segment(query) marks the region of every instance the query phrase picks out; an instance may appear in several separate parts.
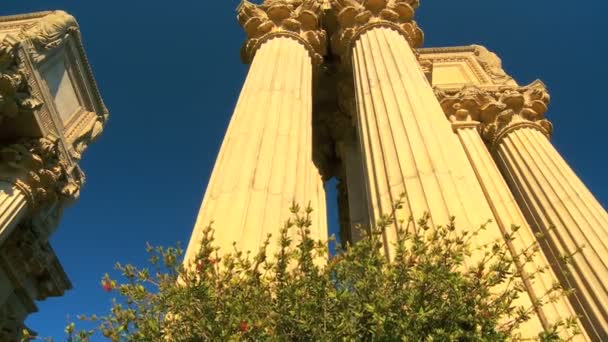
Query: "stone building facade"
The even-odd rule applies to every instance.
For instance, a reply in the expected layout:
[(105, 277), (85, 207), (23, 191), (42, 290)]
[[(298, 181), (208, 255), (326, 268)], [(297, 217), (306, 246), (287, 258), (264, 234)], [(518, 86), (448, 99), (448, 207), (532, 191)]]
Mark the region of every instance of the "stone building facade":
[[(421, 48), (424, 34), (413, 19), (419, 0), (267, 0), (258, 5), (244, 0), (237, 9), (237, 18), (248, 36), (241, 53), (244, 62), (251, 64), (208, 185), (186, 254), (186, 263), (196, 255), (203, 228), (214, 221), (216, 243), (224, 250), (231, 251), (233, 240), (241, 250), (256, 250), (269, 232), (276, 236), (293, 200), (302, 204), (310, 203), (313, 208), (313, 235), (321, 239), (328, 237), (323, 181), (337, 176), (342, 239), (355, 242), (359, 234), (354, 225), (368, 226), (392, 210), (392, 204), (404, 193), (406, 202), (398, 218), (418, 218), (428, 212), (434, 225), (445, 224), (455, 215), (457, 227), (469, 228), (493, 221), (475, 243), (482, 244), (501, 238), (514, 224), (521, 227), (509, 247), (514, 254), (537, 242), (536, 233), (547, 235), (541, 243), (542, 251), (534, 260), (534, 267), (550, 266), (550, 271), (533, 280), (526, 277), (522, 304), (532, 303), (557, 281), (576, 290), (575, 295), (541, 307), (521, 331), (534, 336), (558, 319), (580, 315), (581, 340), (608, 340), (608, 214), (551, 144), (552, 123), (545, 117), (550, 98), (545, 85), (540, 81), (521, 86), (502, 69), (500, 57), (481, 46)], [(385, 253), (390, 257), (396, 229), (385, 231)], [(560, 256), (571, 254), (584, 244), (582, 252), (574, 255), (571, 266), (563, 265)], [(533, 271), (519, 264), (523, 275)]]
[(24, 327), (23, 323), (27, 315), (37, 310), (36, 302), (55, 296), (60, 296), (72, 286), (49, 242), (50, 237), (56, 229), (65, 208), (78, 199), (85, 177), (78, 164), (88, 145), (100, 135), (108, 117), (108, 112), (101, 98), (85, 54), (77, 22), (72, 16), (62, 11), (55, 11), (0, 17), (0, 341), (16, 341)]

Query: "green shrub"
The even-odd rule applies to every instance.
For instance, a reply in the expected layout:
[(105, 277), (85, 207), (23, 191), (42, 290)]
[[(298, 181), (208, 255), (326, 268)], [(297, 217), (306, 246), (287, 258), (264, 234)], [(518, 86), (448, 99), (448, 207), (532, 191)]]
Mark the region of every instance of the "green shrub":
[[(518, 307), (514, 301), (522, 293), (523, 285), (505, 241), (513, 239), (513, 234), (506, 234), (505, 239), (480, 248), (473, 248), (471, 242), (485, 226), (470, 232), (456, 230), (453, 222), (445, 226), (431, 227), (428, 215), (416, 223), (400, 221), (394, 259), (389, 261), (383, 254), (382, 231), (395, 225), (391, 216), (384, 217), (366, 238), (352, 246), (340, 247), (336, 255), (328, 260), (327, 242), (313, 241), (310, 236), (311, 208), (301, 209), (295, 203), (291, 211), (293, 216), (280, 231), (278, 253), (270, 258), (266, 252), (270, 237), (255, 256), (237, 251), (220, 255), (214, 246), (213, 230), (210, 226), (205, 230), (201, 249), (191, 267), (182, 267), (182, 249), (176, 248), (148, 247), (152, 269), (139, 269), (131, 265), (116, 265), (123, 275), (123, 281), (112, 280), (107, 274), (102, 281), (102, 287), (119, 295), (107, 316), (80, 317), (97, 323), (99, 332), (112, 341), (221, 341), (225, 340), (332, 341), (360, 340), (371, 341), (501, 341), (518, 339), (517, 330), (533, 314), (535, 307)], [(554, 328), (538, 336), (539, 340), (556, 340), (576, 333), (575, 318), (555, 323)], [(96, 331), (77, 331), (72, 324), (65, 329), (71, 342), (87, 340)], [(563, 295), (563, 290), (557, 285), (534, 305), (540, 306)], [(538, 251), (534, 245), (518, 257)], [(470, 255), (475, 255), (478, 261), (473, 263)]]

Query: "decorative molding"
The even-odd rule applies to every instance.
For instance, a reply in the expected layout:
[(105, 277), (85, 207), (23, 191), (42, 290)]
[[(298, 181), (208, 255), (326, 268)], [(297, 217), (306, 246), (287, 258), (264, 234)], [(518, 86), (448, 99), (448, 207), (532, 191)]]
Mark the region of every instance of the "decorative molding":
[(474, 86), (466, 86), (456, 91), (448, 91), (436, 88), (435, 93), (446, 115), (451, 122), (460, 124), (470, 122), (481, 122), (480, 130), (485, 141), (492, 147), (496, 146), (504, 136), (513, 130), (523, 127), (532, 127), (540, 131), (548, 137), (552, 134), (553, 126), (545, 117), (550, 98), (545, 85), (538, 80), (527, 86), (521, 87), (482, 88)]
[(331, 42), (332, 51), (338, 55), (342, 56), (342, 60), (349, 61), (344, 57), (350, 55), (352, 45), (357, 39), (362, 34), (366, 31), (379, 26), (388, 27), (397, 31), (404, 36), (413, 49), (422, 45), (424, 38), (424, 34), (413, 19), (415, 10), (419, 5), (419, 0), (331, 0), (332, 7), (337, 14), (338, 30), (332, 35)]
[(505, 84), (513, 80), (510, 76), (506, 74), (502, 67), (502, 62), (500, 58), (494, 53), (490, 51), (486, 48), (480, 45), (471, 45), (475, 50), (475, 55), (477, 60), (487, 73), (492, 80), (497, 84)]
[(303, 44), (308, 50), (315, 64), (321, 64), (325, 55), (326, 33), (321, 27), (321, 3), (315, 0), (301, 0), (297, 1), (285, 0), (267, 0), (259, 5), (243, 0), (237, 8), (237, 17), (240, 24), (244, 29), (248, 38), (241, 51), (243, 62), (250, 63), (259, 47), (265, 42), (274, 37), (283, 36), (295, 39)]
[(70, 169), (61, 157), (58, 142), (44, 138), (21, 141), (21, 143), (13, 144), (0, 148), (0, 161), (10, 170), (0, 175), (5, 180), (14, 182), (26, 195), (32, 207), (36, 208), (48, 203), (55, 203), (60, 200), (72, 201), (78, 198), (80, 189), (84, 181), (84, 176), (79, 168)]
[(17, 46), (19, 43), (10, 36), (5, 36), (0, 43), (0, 125), (4, 120), (14, 118), (25, 113), (32, 114), (34, 110), (38, 109), (43, 105), (38, 97), (32, 94), (32, 90), (28, 83), (27, 71), (24, 69)]
[(422, 48), (416, 50), (421, 61), (430, 61), (434, 64), (453, 62), (459, 62), (466, 63), (469, 68), (482, 83), (513, 86), (517, 85), (516, 81), (502, 70), (502, 63), (500, 59), (497, 55), (481, 45), (470, 45), (468, 46), (442, 47)]

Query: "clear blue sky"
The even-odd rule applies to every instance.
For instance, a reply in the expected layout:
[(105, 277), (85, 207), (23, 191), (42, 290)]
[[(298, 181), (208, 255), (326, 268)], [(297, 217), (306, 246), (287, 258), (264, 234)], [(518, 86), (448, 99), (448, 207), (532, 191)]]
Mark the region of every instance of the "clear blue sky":
[[(154, 1), (13, 0), (1, 2), (0, 15), (55, 9), (63, 9), (74, 15), (80, 24), (87, 52), (103, 97), (110, 111), (110, 121), (102, 137), (88, 150), (82, 163), (87, 179), (80, 201), (67, 211), (52, 243), (75, 287), (64, 296), (39, 303), (40, 312), (30, 316), (26, 323), (44, 336), (62, 337), (67, 315), (102, 313), (110, 306), (112, 296), (102, 291), (99, 282), (104, 273), (112, 270), (116, 261), (144, 264), (146, 256), (144, 249), (146, 241), (156, 245), (171, 245), (178, 241), (187, 243), (215, 157), (247, 70), (238, 57), (244, 36), (235, 19), (236, 0), (194, 1), (190, 0)], [(417, 18), (426, 35), (426, 46), (482, 44), (501, 55), (505, 69), (522, 85), (540, 77), (548, 86), (553, 99), (548, 115), (556, 127), (553, 142), (605, 207), (608, 201), (607, 155), (605, 151), (608, 119), (605, 103), (606, 99), (608, 28), (606, 0), (513, 0), (509, 1), (475, 0), (423, 0)]]

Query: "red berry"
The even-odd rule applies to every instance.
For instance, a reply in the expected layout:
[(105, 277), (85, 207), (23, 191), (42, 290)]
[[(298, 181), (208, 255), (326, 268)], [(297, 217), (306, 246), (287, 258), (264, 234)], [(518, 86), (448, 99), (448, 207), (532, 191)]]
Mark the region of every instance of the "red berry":
[(113, 288), (111, 281), (107, 280), (104, 280), (102, 283), (102, 287), (106, 292), (110, 292)]
[(247, 322), (245, 321), (241, 321), (239, 326), (239, 330), (242, 332), (247, 332), (249, 330), (249, 326)]

